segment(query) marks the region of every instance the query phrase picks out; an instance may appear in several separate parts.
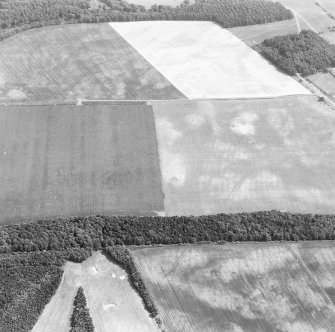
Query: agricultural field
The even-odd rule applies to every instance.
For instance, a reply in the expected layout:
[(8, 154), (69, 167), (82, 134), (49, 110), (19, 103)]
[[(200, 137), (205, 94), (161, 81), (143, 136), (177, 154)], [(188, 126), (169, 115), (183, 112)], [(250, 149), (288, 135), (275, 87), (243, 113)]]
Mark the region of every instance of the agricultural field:
[(302, 94), (309, 94), (310, 92), (292, 78), (280, 72), (272, 65), (230, 32), (211, 22), (174, 22), (166, 21), (164, 22), (145, 22), (109, 23), (113, 28), (180, 91), (188, 98), (228, 98), (251, 97), (249, 98), (289, 95)]
[(334, 70), (334, 74), (328, 73), (318, 73), (310, 76), (307, 78), (331, 97), (335, 98), (335, 72)]
[(156, 213), (163, 210), (163, 195), (152, 108), (144, 103), (94, 104), (83, 106), (60, 105), (54, 106), (4, 106), (0, 108), (0, 223), (27, 221), (39, 218), (59, 217), (68, 215), (121, 214), (143, 215)]
[(231, 332), (268, 332), (272, 331), (291, 332), (330, 332), (334, 330), (335, 319), (334, 294), (335, 251), (333, 242), (306, 242), (294, 244), (275, 243), (271, 244), (239, 244), (184, 246), (168, 246), (152, 248), (137, 248), (132, 251), (139, 269), (169, 331), (196, 332), (222, 331)]
[[(296, 18), (301, 26), (301, 30), (307, 28), (316, 32), (322, 32), (326, 31), (329, 27), (334, 25), (335, 21), (328, 16), (326, 12), (316, 5), (317, 1), (320, 3), (326, 4), (327, 1), (322, 0), (278, 0), (279, 4), (280, 3), (293, 12)], [(329, 0), (328, 6), (333, 0)]]
[(73, 300), (79, 286), (82, 286), (86, 295), (87, 303), (95, 328), (95, 332), (127, 332), (137, 330), (147, 332), (159, 331), (157, 327), (144, 308), (141, 299), (132, 288), (129, 283), (124, 271), (118, 266), (109, 261), (106, 257), (99, 252), (95, 252), (91, 257), (81, 264), (75, 263), (67, 262), (65, 266), (63, 278), (57, 291), (45, 308), (33, 329), (32, 332), (68, 332), (70, 329), (70, 318), (73, 307)]
[(163, 182), (165, 212), (168, 216), (179, 215), (203, 215), (207, 214), (273, 210), (309, 213), (335, 213), (335, 166), (333, 162), (335, 157), (334, 138), (335, 114), (315, 96), (303, 96), (272, 99), (223, 100), (154, 102), (154, 110)]
[(293, 20), (288, 20), (275, 22), (264, 24), (260, 24), (248, 26), (244, 26), (227, 29), (232, 33), (244, 42), (250, 46), (258, 44), (262, 42), (266, 39), (288, 34), (293, 34), (298, 33), (300, 28), (295, 19), (291, 19)]
[(174, 86), (153, 67), (106, 23), (104, 24), (84, 24), (53, 26), (26, 31), (6, 40), (1, 43), (0, 66), (0, 102), (71, 101), (82, 99), (176, 99), (185, 97)]

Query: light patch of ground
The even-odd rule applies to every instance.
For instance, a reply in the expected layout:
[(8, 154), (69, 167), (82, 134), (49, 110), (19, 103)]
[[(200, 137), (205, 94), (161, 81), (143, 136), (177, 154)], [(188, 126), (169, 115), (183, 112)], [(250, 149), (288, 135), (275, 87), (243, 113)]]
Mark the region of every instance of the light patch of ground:
[(23, 99), (27, 98), (26, 94), (22, 91), (17, 89), (12, 89), (7, 93), (7, 97), (11, 99)]
[(334, 136), (335, 116), (324, 103), (319, 102), (315, 96), (254, 100), (153, 102), (163, 183), (165, 213), (169, 216), (178, 215), (196, 215), (266, 210), (275, 210), (310, 213), (335, 213), (335, 179), (333, 175), (335, 171), (335, 140)]
[(73, 300), (79, 286), (83, 286), (91, 316), (92, 317), (96, 332), (107, 332), (114, 331), (118, 332), (141, 331), (145, 331), (149, 332), (158, 330), (154, 322), (144, 308), (140, 298), (130, 285), (122, 269), (108, 260), (101, 252), (97, 252), (82, 264), (66, 263), (63, 279), (56, 293), (44, 310), (32, 332), (68, 332), (70, 329), (69, 323), (73, 308)]
[[(310, 242), (295, 244), (228, 244), (224, 246), (207, 245), (187, 246), (169, 246), (157, 248), (138, 248), (133, 250), (135, 260), (159, 309), (167, 329), (175, 332), (218, 331), (261, 332), (277, 331), (290, 332), (332, 332), (335, 321), (334, 293), (327, 286), (332, 281), (334, 286), (335, 252), (333, 242)], [(322, 282), (325, 277), (327, 282)]]
[(230, 127), (233, 132), (240, 135), (254, 135), (255, 133), (255, 127), (254, 122), (258, 120), (258, 115), (253, 113), (243, 113), (237, 117), (231, 122), (231, 126)]
[(292, 78), (280, 72), (256, 52), (245, 44), (230, 32), (211, 22), (186, 22), (158, 21), (154, 22), (142, 22), (110, 23), (111, 26), (178, 89), (188, 98), (223, 98), (276, 96), (300, 94), (311, 94), (305, 88)]

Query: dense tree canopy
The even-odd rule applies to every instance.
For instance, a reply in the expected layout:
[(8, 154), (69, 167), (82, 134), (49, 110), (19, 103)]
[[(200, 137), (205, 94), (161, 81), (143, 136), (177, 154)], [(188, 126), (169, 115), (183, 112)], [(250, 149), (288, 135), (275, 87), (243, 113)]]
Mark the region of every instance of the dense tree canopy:
[(0, 40), (4, 39), (26, 29), (47, 25), (66, 23), (93, 23), (113, 21), (158, 20), (207, 20), (216, 22), (225, 28), (237, 26), (270, 22), (288, 19), (293, 17), (291, 12), (278, 3), (262, 0), (196, 0), (194, 4), (190, 4), (184, 3), (174, 8), (169, 6), (155, 5), (148, 10), (144, 6), (131, 4), (122, 0), (100, 0), (100, 6), (92, 8), (89, 0), (0, 0), (0, 36)]
[(0, 331), (9, 332), (26, 332), (31, 331), (42, 311), (45, 306), (56, 291), (61, 280), (63, 272), (62, 267), (66, 260), (72, 260), (77, 262), (81, 262), (89, 257), (92, 252), (80, 249), (79, 250), (61, 251), (62, 252), (54, 251), (28, 253), (0, 254)]
[(93, 332), (95, 331), (92, 319), (90, 315), (89, 310), (87, 306), (87, 303), (86, 298), (84, 293), (84, 289), (80, 286), (75, 297), (73, 305), (74, 306), (70, 324), (71, 326), (70, 332)]
[(335, 46), (331, 44), (316, 33), (311, 31), (304, 30), (297, 34), (292, 34), (284, 36), (278, 36), (264, 41), (255, 47), (257, 51), (258, 51), (282, 70), (291, 75), (299, 73), (305, 76), (313, 74), (317, 72), (327, 71), (330, 67), (335, 67)]
[(283, 240), (287, 241), (298, 240), (312, 240), (335, 239), (335, 215), (319, 215), (283, 213), (276, 211), (263, 212), (213, 215), (197, 217), (138, 217), (134, 216), (104, 217), (104, 216), (60, 219), (17, 225), (9, 225), (0, 227), (0, 252), (24, 252), (50, 250), (62, 250), (72, 248), (84, 248), (96, 250), (119, 244), (135, 245), (194, 243), (204, 241), (216, 242), (221, 241), (258, 241)]

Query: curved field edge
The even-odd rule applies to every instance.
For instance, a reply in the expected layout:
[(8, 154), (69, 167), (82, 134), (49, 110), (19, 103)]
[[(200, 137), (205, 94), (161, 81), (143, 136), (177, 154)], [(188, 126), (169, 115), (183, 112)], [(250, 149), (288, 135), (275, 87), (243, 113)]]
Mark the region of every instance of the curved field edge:
[(171, 331), (228, 331), (258, 332), (279, 331), (332, 332), (335, 320), (334, 291), (335, 250), (334, 243), (325, 241), (290, 244), (228, 244), (224, 246), (203, 245), (197, 246), (167, 246), (156, 248), (132, 248), (132, 253), (148, 288), (159, 309), (166, 327)]
[(281, 4), (270, 1), (257, 0), (247, 1), (222, 2), (218, 0), (209, 0), (197, 1), (189, 5), (184, 4), (173, 8), (169, 6), (155, 6), (148, 10), (143, 6), (131, 4), (125, 1), (117, 3), (105, 0), (98, 6), (91, 8), (91, 3), (86, 0), (59, 0), (56, 2), (52, 0), (48, 0), (43, 2), (36, 1), (25, 1), (11, 0), (4, 4), (0, 8), (0, 19), (2, 22), (2, 30), (0, 30), (0, 39), (2, 40), (12, 36), (17, 33), (29, 29), (47, 25), (57, 25), (67, 23), (93, 23), (115, 21), (171, 20), (209, 20), (214, 21), (225, 27), (265, 23), (293, 18), (293, 14)]

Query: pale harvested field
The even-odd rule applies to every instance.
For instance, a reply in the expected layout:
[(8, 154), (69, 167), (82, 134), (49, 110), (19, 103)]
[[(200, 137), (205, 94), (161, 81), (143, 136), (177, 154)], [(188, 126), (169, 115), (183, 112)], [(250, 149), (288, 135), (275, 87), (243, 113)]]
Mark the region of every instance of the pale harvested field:
[(266, 39), (272, 38), (276, 36), (280, 36), (290, 34), (298, 33), (299, 28), (297, 24), (295, 19), (290, 20), (280, 21), (266, 24), (262, 24), (238, 27), (227, 29), (232, 33), (242, 40), (242, 41), (251, 46), (262, 42)]
[(179, 332), (215, 332), (219, 331), (232, 332), (333, 332), (335, 324), (335, 248), (333, 242), (314, 242), (294, 244), (240, 244), (189, 246), (174, 246), (134, 249), (133, 255), (158, 308), (168, 331)]
[(106, 215), (123, 214), (144, 215), (163, 210), (163, 197), (160, 170), (152, 107), (141, 103), (126, 104), (78, 106), (63, 105), (51, 106), (12, 106), (0, 107), (0, 224), (72, 215), (85, 215), (102, 214)]
[[(320, 7), (315, 4), (316, 1), (326, 4), (327, 1), (321, 0), (278, 0), (279, 3), (292, 10), (298, 16), (300, 24), (301, 24), (303, 29), (307, 28), (312, 30), (316, 30), (318, 32), (322, 32), (327, 30), (327, 28), (334, 25), (335, 21), (330, 18)], [(328, 1), (333, 3), (333, 0)]]
[(155, 69), (106, 23), (102, 24), (82, 24), (53, 26), (27, 31), (1, 42), (0, 65), (0, 102), (19, 101), (23, 102), (61, 100), (72, 101), (78, 99), (168, 99), (185, 98), (182, 94)]
[(319, 87), (324, 91), (330, 96), (334, 98), (335, 98), (335, 69), (333, 75), (329, 73), (319, 73), (309, 76), (308, 79), (312, 81), (315, 85)]
[(310, 92), (292, 78), (280, 72), (272, 65), (230, 32), (211, 22), (176, 22), (167, 21), (163, 22), (145, 22), (109, 23), (112, 27), (159, 71), (180, 91), (188, 98), (219, 98), (275, 96), (301, 94), (309, 94)]
[(99, 251), (87, 260), (81, 264), (70, 263), (66, 263), (63, 279), (56, 293), (44, 310), (32, 332), (69, 332), (69, 322), (73, 307), (72, 303), (78, 287), (82, 286), (84, 289), (90, 313), (94, 323), (96, 332), (120, 332), (141, 331), (146, 332), (157, 331), (156, 325), (144, 308), (141, 299), (129, 284), (126, 274), (121, 268), (111, 262), (103, 255)]
[(255, 100), (247, 100), (158, 102), (154, 103), (154, 109), (163, 182), (165, 213), (169, 215), (196, 215), (278, 209), (282, 211), (321, 213), (335, 213), (335, 133), (335, 114), (313, 96)]

